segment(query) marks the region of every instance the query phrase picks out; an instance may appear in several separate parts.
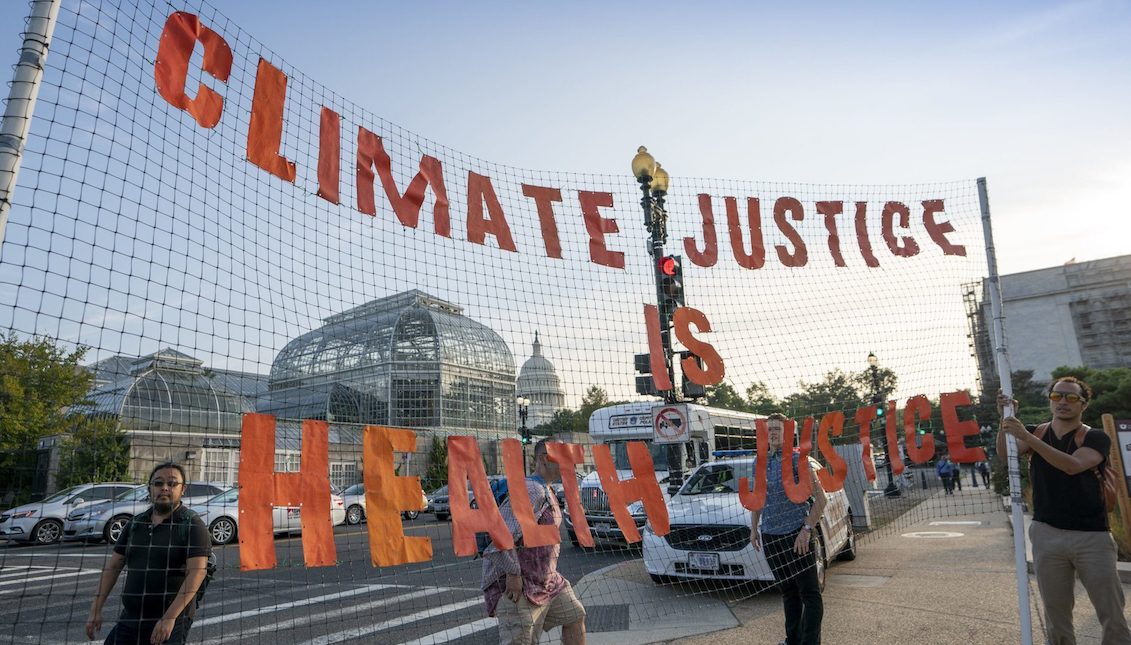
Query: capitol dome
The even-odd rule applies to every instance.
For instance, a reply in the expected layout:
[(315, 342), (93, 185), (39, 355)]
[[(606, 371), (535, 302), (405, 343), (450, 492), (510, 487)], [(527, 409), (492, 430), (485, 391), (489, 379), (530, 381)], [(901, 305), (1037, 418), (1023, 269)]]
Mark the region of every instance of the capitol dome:
[(549, 422), (556, 411), (565, 407), (565, 395), (554, 365), (542, 355), (542, 348), (537, 331), (533, 343), (532, 355), (522, 365), (516, 384), (516, 392), (519, 397), (524, 397), (530, 400), (526, 426), (532, 428)]

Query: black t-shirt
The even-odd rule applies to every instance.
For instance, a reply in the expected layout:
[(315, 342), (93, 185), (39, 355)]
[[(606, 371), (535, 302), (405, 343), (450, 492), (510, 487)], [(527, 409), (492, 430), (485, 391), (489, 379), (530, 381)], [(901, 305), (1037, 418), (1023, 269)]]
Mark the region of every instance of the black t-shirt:
[(211, 552), (211, 543), (207, 529), (198, 515), (181, 505), (164, 521), (156, 525), (151, 524), (152, 508), (139, 513), (127, 524), (114, 547), (114, 552), (126, 556), (127, 575), (122, 594), (122, 611), (119, 621), (157, 621), (172, 603), (186, 577), (187, 559), (194, 557), (207, 557)]
[[(1034, 508), (1033, 519), (1063, 530), (1094, 531), (1108, 531), (1107, 515), (1104, 506), (1101, 484), (1093, 468), (1074, 475), (1070, 475), (1051, 465), (1042, 457), (1034, 451), (1030, 460), (1030, 475)], [(1071, 454), (1078, 450), (1075, 430), (1058, 439), (1051, 426), (1045, 432), (1043, 441), (1061, 452)], [(1082, 445), (1097, 451), (1103, 456), (1105, 464), (1111, 448), (1111, 440), (1102, 430), (1092, 429), (1087, 432)], [(1034, 433), (1036, 425), (1028, 429)]]

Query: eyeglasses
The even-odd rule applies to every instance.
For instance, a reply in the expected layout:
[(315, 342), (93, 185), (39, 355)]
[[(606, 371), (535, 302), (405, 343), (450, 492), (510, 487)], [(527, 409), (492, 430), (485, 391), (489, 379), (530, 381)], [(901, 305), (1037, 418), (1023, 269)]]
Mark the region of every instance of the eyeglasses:
[(1056, 391), (1053, 391), (1048, 394), (1049, 401), (1058, 402), (1063, 399), (1068, 401), (1070, 403), (1076, 403), (1086, 400), (1081, 396), (1074, 393), (1064, 393)]
[(157, 488), (162, 488), (167, 487), (171, 489), (175, 489), (176, 487), (181, 486), (184, 482), (176, 481), (155, 480), (150, 482), (150, 486)]

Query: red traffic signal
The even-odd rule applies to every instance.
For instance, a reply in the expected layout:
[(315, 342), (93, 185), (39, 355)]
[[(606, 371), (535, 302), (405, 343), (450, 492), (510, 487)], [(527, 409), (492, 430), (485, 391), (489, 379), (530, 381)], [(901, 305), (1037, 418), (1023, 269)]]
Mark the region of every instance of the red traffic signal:
[(659, 261), (659, 267), (662, 274), (671, 277), (676, 277), (679, 267), (679, 260), (674, 256), (664, 256)]

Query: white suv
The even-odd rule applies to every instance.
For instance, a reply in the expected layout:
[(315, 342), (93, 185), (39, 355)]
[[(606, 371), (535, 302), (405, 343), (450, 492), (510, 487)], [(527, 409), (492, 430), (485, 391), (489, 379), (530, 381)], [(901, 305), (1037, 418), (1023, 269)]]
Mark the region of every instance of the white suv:
[(26, 541), (41, 544), (50, 544), (59, 541), (63, 533), (64, 520), (73, 509), (88, 502), (110, 500), (134, 488), (136, 483), (91, 483), (78, 485), (61, 491), (42, 501), (26, 504), (3, 512), (0, 516), (0, 537), (16, 541)]
[[(668, 504), (670, 531), (664, 538), (656, 535), (649, 522), (643, 532), (643, 557), (646, 570), (655, 582), (662, 583), (678, 580), (707, 579), (772, 582), (774, 578), (763, 551), (751, 547), (750, 511), (741, 505), (738, 493), (739, 478), (744, 477), (753, 483), (755, 458), (747, 457), (706, 463), (696, 469)], [(826, 493), (828, 503), (812, 537), (820, 583), (823, 589), (825, 570), (832, 554), (843, 560), (852, 560), (856, 555), (851, 513), (846, 494), (841, 490)], [(816, 473), (822, 466), (810, 457), (810, 465)]]

